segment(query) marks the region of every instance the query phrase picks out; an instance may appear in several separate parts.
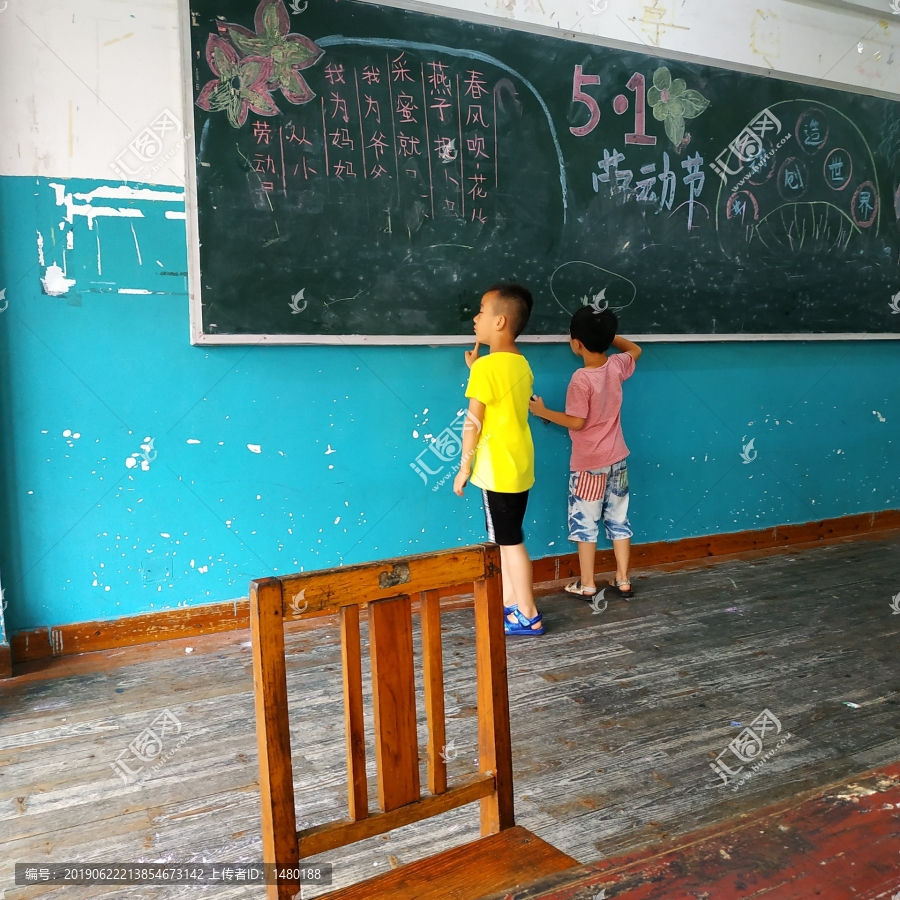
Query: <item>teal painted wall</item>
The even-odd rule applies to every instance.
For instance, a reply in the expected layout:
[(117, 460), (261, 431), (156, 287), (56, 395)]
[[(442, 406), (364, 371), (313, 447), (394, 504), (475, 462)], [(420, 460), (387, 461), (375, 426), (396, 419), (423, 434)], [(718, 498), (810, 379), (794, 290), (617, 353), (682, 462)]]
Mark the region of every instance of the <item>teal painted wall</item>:
[[(352, 563), (476, 542), (485, 539), (480, 497), (471, 487), (461, 500), (436, 475), (425, 485), (410, 465), (461, 409), (467, 372), (459, 348), (274, 347), (198, 348), (189, 344), (184, 223), (163, 213), (183, 208), (171, 201), (94, 199), (91, 203), (141, 211), (142, 218), (75, 218), (69, 226), (50, 179), (0, 178), (0, 281), (10, 305), (0, 315), (0, 560), (11, 631), (240, 598), (252, 577)], [(636, 542), (668, 540), (896, 508), (900, 503), (900, 345), (884, 342), (646, 344), (635, 374), (626, 384), (622, 426), (630, 449), (631, 515)], [(560, 428), (534, 422), (538, 480), (529, 505), (527, 543), (533, 557), (570, 552), (564, 523), (569, 438)], [(558, 408), (577, 360), (565, 345), (525, 345), (540, 394)], [(68, 231), (75, 234), (65, 256), (66, 276), (76, 282), (63, 297), (41, 293), (40, 278), (53, 263), (62, 266)], [(52, 181), (74, 195), (102, 188), (104, 182)], [(37, 233), (43, 237), (44, 265), (38, 260)]]

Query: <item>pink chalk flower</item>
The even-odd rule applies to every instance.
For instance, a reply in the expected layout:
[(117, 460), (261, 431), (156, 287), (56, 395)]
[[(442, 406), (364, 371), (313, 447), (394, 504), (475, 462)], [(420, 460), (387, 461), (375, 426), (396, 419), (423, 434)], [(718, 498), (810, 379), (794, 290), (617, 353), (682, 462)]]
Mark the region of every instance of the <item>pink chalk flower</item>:
[(246, 121), (248, 109), (261, 116), (273, 116), (279, 114), (279, 110), (269, 92), (268, 84), (272, 76), (274, 65), (272, 58), (257, 56), (245, 56), (242, 60), (233, 46), (220, 37), (210, 34), (206, 48), (206, 59), (216, 78), (208, 82), (201, 91), (196, 103), (201, 108), (208, 111), (225, 111), (230, 124), (235, 128), (241, 127)]
[(239, 51), (249, 56), (270, 57), (273, 63), (273, 71), (269, 81), (269, 90), (280, 89), (286, 100), (297, 105), (307, 103), (316, 95), (299, 72), (314, 65), (325, 52), (310, 39), (300, 34), (290, 34), (290, 17), (282, 0), (261, 0), (255, 14), (255, 33), (239, 25), (224, 23), (219, 24), (220, 33), (228, 36)]

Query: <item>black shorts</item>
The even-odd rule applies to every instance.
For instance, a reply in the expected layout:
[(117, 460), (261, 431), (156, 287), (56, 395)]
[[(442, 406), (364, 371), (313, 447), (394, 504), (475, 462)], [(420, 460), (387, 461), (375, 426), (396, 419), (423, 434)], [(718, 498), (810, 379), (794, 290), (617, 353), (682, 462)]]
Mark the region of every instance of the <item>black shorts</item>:
[(529, 492), (511, 493), (494, 492), (482, 489), (487, 532), (489, 540), (500, 545), (516, 545), (524, 543), (523, 524)]

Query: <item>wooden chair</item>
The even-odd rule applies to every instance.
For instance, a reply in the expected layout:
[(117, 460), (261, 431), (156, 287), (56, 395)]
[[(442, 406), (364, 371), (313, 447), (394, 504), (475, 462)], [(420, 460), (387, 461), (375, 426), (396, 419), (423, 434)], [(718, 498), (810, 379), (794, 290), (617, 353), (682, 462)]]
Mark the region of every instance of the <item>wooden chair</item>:
[[(482, 838), (327, 895), (334, 900), (372, 900), (401, 898), (471, 900), (578, 865), (575, 861), (514, 823), (512, 770), (499, 551), (493, 544), (250, 582), (250, 597), (264, 860), (279, 869), (296, 869), (300, 860), (479, 801)], [(349, 817), (297, 832), (296, 826), (285, 665), (284, 622), (302, 615), (339, 610), (341, 629)], [(441, 589), (474, 583), (479, 761), (480, 772), (448, 787), (444, 757), (445, 722), (439, 598)], [(368, 810), (359, 612), (367, 604), (368, 614), (379, 810)], [(425, 702), (428, 729), (427, 750), (428, 794), (420, 794), (410, 594), (420, 595)], [(300, 889), (296, 880), (276, 878), (268, 887), (268, 900), (290, 900)]]

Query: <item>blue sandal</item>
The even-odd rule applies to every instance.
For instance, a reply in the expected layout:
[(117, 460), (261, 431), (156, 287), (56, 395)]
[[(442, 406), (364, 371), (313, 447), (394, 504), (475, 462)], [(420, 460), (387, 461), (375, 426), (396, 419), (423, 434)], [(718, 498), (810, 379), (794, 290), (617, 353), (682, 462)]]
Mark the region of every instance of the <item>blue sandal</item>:
[[(542, 615), (539, 611), (535, 617), (530, 619), (518, 610), (518, 607), (511, 607), (507, 612), (504, 621), (505, 633), (508, 635), (532, 635), (537, 636), (545, 633), (545, 629), (542, 621)], [(506, 618), (510, 612), (515, 614), (517, 621), (513, 623)], [(536, 629), (532, 627), (535, 624), (540, 624), (540, 628)]]

